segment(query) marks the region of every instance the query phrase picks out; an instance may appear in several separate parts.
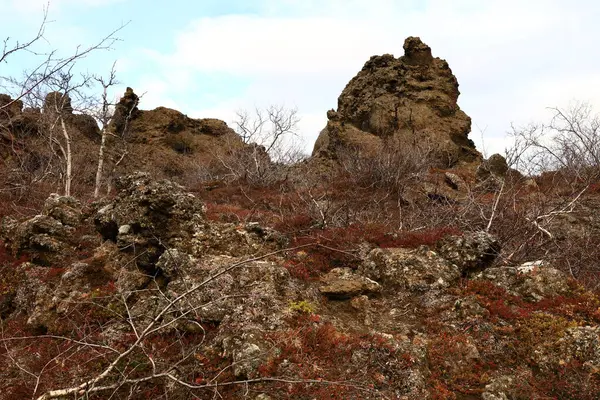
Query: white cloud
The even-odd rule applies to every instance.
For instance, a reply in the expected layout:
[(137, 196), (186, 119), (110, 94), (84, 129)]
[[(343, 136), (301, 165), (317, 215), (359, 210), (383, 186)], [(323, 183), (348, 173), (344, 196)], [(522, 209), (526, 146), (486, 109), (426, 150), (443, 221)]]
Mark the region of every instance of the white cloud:
[[(326, 110), (336, 106), (336, 98), (348, 81), (371, 55), (387, 53), (401, 55), (404, 38), (411, 35), (419, 36), (432, 47), (434, 55), (448, 60), (461, 85), (460, 104), (479, 126), (486, 127), (486, 147), (491, 151), (502, 151), (502, 137), (512, 121), (518, 122), (530, 116), (538, 117), (546, 106), (556, 105), (566, 99), (589, 97), (592, 88), (591, 83), (600, 81), (600, 57), (593, 52), (600, 33), (593, 16), (600, 13), (600, 4), (590, 1), (573, 3), (560, 0), (505, 1), (441, 0), (401, 2), (389, 0), (304, 0), (263, 0), (263, 13), (252, 15), (227, 15), (196, 20), (174, 36), (174, 51), (168, 54), (152, 54), (151, 60), (160, 67), (168, 85), (183, 87), (197, 76), (206, 78), (216, 73), (242, 77), (252, 83), (233, 98), (225, 98), (210, 108), (214, 111), (283, 102), (296, 105), (309, 121), (301, 126), (306, 138), (315, 138), (324, 123)], [(595, 104), (600, 108), (600, 100), (594, 97)], [(169, 78), (169, 72), (178, 76)], [(477, 132), (471, 136), (477, 141)]]
[(152, 109), (161, 106), (179, 110), (183, 110), (180, 103), (179, 103), (172, 98), (170, 93), (170, 86), (166, 80), (152, 75), (142, 75), (139, 79), (138, 84), (135, 89), (136, 93), (141, 97), (140, 103), (143, 109)]
[(249, 15), (229, 15), (213, 18), (203, 18), (194, 22), (176, 37), (174, 53), (167, 57), (174, 62), (201, 71), (219, 71), (245, 75), (260, 74), (264, 75), (297, 73), (302, 74), (330, 74), (349, 69), (356, 70), (370, 55), (393, 52), (400, 56), (404, 37), (411, 35), (420, 35), (434, 46), (434, 51), (443, 47), (455, 48), (460, 44), (465, 51), (482, 51), (515, 41), (549, 28), (562, 16), (547, 9), (546, 14), (537, 15), (538, 10), (526, 8), (522, 14), (503, 8), (492, 8), (481, 11), (466, 13), (443, 7), (420, 11), (410, 11), (400, 15), (396, 13), (386, 14), (375, 7), (382, 14), (362, 13), (360, 6), (356, 12), (343, 17), (334, 16), (276, 17)]

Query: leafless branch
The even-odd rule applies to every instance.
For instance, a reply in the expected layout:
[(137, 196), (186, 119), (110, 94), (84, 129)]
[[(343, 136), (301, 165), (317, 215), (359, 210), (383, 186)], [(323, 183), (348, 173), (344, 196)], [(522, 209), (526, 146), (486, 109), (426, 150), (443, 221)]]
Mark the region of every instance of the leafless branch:
[(17, 41), (14, 45), (10, 45), (10, 37), (5, 39), (3, 42), (3, 46), (2, 51), (0, 54), (0, 63), (6, 62), (8, 57), (13, 54), (22, 51), (26, 51), (36, 55), (40, 55), (31, 49), (31, 48), (35, 43), (44, 38), (45, 29), (47, 25), (48, 21), (48, 16), (49, 2), (43, 7), (43, 17), (41, 22), (39, 25), (37, 34), (33, 38), (26, 41), (22, 42)]

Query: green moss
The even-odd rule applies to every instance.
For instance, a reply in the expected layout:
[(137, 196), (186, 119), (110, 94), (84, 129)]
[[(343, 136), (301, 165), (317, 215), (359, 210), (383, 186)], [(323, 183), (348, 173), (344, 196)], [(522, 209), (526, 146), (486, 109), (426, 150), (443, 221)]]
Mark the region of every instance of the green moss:
[(290, 302), (289, 307), (288, 307), (290, 311), (292, 311), (304, 314), (314, 314), (316, 310), (316, 306), (311, 303), (305, 300), (300, 300), (302, 301), (294, 302)]

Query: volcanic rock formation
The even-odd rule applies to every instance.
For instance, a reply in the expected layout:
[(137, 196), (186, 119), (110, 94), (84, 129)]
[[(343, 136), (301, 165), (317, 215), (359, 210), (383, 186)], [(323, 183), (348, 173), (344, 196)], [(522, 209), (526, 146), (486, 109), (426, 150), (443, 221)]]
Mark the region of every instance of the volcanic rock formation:
[(457, 101), (459, 94), (458, 83), (446, 61), (432, 56), (430, 48), (417, 37), (408, 37), (404, 44), (405, 55), (397, 59), (389, 54), (371, 57), (360, 72), (350, 81), (338, 99), (338, 109), (328, 111), (328, 123), (315, 143), (313, 155), (334, 158), (340, 149), (347, 148), (356, 149), (365, 154), (375, 153), (384, 145), (392, 145), (400, 149), (412, 148), (432, 157), (441, 166), (453, 166), (460, 163), (480, 162), (481, 156), (468, 136), (471, 129), (471, 119), (459, 108)]
[[(222, 159), (226, 154), (244, 147), (243, 141), (225, 122), (215, 119), (194, 119), (178, 111), (163, 107), (147, 111), (138, 109), (140, 99), (131, 88), (127, 88), (123, 96), (116, 105), (113, 117), (108, 126), (109, 133), (105, 151), (104, 174), (109, 188), (113, 178), (137, 171), (148, 171), (158, 178), (166, 177), (183, 181), (186, 174), (193, 175), (198, 169)], [(98, 157), (98, 149), (101, 139), (101, 131), (93, 116), (76, 112), (74, 102), (68, 95), (50, 91), (38, 108), (25, 108), (22, 100), (14, 100), (8, 95), (0, 94), (0, 158), (6, 162), (6, 180), (10, 185), (20, 187), (27, 184), (28, 180), (43, 181), (56, 185), (57, 191), (63, 184), (60, 179), (64, 162), (60, 157), (50, 156), (54, 153), (63, 156), (58, 143), (64, 138), (61, 126), (54, 122), (57, 115), (61, 115), (71, 142), (73, 177), (72, 185), (77, 193), (80, 187), (88, 186), (93, 182), (96, 171), (94, 164)], [(53, 143), (48, 137), (58, 137)]]
[(217, 119), (194, 119), (176, 110), (164, 107), (159, 107), (152, 110), (138, 110), (139, 98), (129, 87), (115, 109), (115, 117), (111, 123), (111, 128), (117, 136), (122, 137), (130, 146), (128, 161), (117, 173), (121, 175), (140, 170), (155, 173), (162, 177), (175, 178), (180, 177), (202, 165), (207, 165), (219, 158), (223, 157), (225, 153), (244, 147), (242, 140), (225, 122)]

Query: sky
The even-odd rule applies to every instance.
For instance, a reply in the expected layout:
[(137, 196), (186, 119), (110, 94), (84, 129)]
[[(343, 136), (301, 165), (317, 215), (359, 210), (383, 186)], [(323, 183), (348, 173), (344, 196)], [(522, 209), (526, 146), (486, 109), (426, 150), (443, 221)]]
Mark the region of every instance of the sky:
[[(50, 0), (0, 0), (0, 37), (23, 41), (36, 33), (45, 8), (49, 6), (49, 22), (42, 45), (69, 54), (78, 46), (89, 46), (123, 24), (128, 24), (117, 33), (120, 39), (110, 51), (97, 52), (83, 62), (81, 66), (92, 72), (106, 75), (116, 60), (117, 77), (122, 84), (113, 94), (117, 99), (127, 85), (143, 96), (140, 106), (144, 110), (166, 105), (195, 118), (220, 118), (231, 124), (238, 110), (278, 105), (297, 109), (301, 120), (297, 129), (308, 153), (326, 122), (326, 111), (337, 107), (337, 98), (345, 86), (371, 56), (390, 53), (401, 57), (404, 38), (417, 35), (432, 48), (433, 55), (447, 60), (460, 84), (459, 106), (473, 119), (473, 130), (470, 136), (485, 155), (502, 152), (507, 145), (506, 133), (515, 125), (547, 121), (551, 116), (548, 107), (567, 107), (574, 101), (588, 102), (600, 113), (600, 2), (593, 0), (213, 0)], [(27, 67), (25, 59), (15, 58), (0, 66), (0, 74), (14, 73)]]

